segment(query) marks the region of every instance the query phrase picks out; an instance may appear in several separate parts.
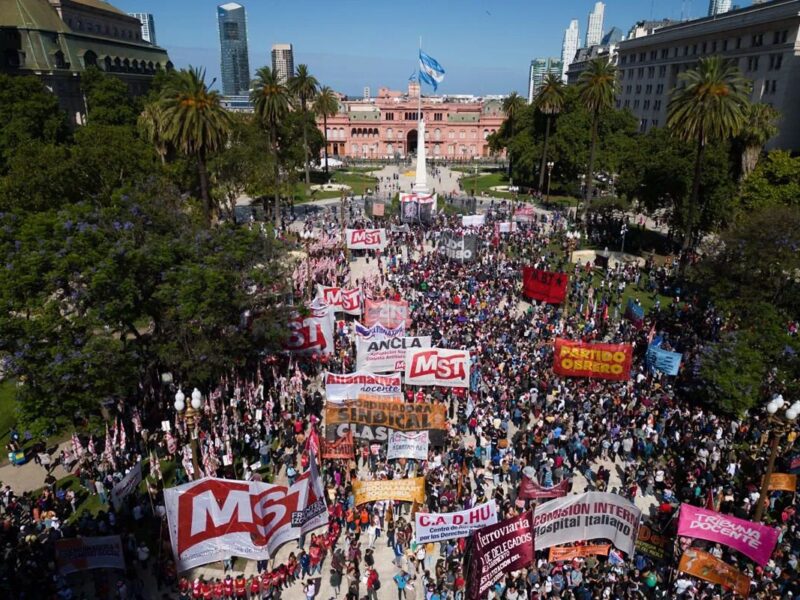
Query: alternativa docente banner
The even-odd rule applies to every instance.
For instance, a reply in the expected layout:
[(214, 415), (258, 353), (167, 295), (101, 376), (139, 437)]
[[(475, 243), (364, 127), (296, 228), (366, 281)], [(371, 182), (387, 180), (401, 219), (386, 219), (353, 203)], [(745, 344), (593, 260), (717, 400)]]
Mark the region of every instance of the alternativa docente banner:
[(165, 490), (165, 503), (172, 547), (179, 571), (236, 556), (257, 560), (270, 558), (282, 544), (328, 523), (328, 516), (323, 487), (312, 460), (311, 469), (302, 474), (292, 486), (288, 487), (259, 482), (205, 478)]

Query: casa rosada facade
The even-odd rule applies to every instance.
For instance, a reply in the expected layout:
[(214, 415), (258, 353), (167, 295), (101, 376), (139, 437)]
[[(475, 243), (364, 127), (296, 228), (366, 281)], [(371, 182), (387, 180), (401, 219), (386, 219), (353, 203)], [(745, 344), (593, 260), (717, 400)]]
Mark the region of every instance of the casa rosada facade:
[[(406, 93), (385, 88), (379, 90), (377, 97), (363, 100), (341, 100), (337, 114), (327, 118), (327, 143), (329, 156), (343, 158), (361, 158), (374, 159), (403, 158), (416, 151), (418, 135), (419, 102), (419, 85), (411, 82)], [(490, 156), (488, 136), (499, 129), (505, 117), (500, 98), (484, 99), (469, 96), (422, 97), (421, 107), (425, 122), (426, 154), (429, 159), (465, 160)], [(319, 131), (326, 133), (321, 116), (318, 121)]]

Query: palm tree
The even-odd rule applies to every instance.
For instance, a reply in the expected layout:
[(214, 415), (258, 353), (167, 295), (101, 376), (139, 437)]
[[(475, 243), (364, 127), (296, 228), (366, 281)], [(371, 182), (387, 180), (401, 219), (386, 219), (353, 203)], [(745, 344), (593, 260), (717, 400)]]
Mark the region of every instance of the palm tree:
[(299, 64), (294, 75), (288, 80), (288, 87), (290, 92), (294, 98), (299, 103), (303, 119), (302, 127), (304, 154), (305, 178), (305, 183), (310, 185), (309, 153), (307, 135), (307, 125), (306, 120), (307, 114), (307, 106), (308, 102), (312, 101), (316, 95), (319, 85), (317, 80), (308, 72), (308, 66), (304, 64)]
[(779, 132), (775, 123), (781, 114), (773, 107), (763, 102), (747, 105), (744, 126), (737, 137), (737, 141), (741, 150), (741, 159), (740, 176), (743, 181), (755, 168), (766, 143)]
[(693, 181), (689, 208), (691, 212), (687, 231), (684, 239), (683, 247), (686, 251), (693, 242), (698, 219), (695, 215), (702, 214), (698, 209), (701, 176), (705, 147), (709, 142), (725, 140), (739, 134), (745, 123), (747, 112), (750, 84), (742, 75), (737, 66), (718, 56), (711, 56), (700, 60), (697, 66), (679, 75), (679, 86), (672, 91), (667, 110), (667, 127), (682, 139), (696, 143), (696, 148)]
[(591, 140), (590, 155), (586, 173), (584, 215), (588, 214), (587, 209), (593, 195), (594, 169), (598, 138), (598, 128), (601, 114), (612, 107), (617, 89), (616, 68), (606, 57), (599, 57), (590, 61), (586, 69), (580, 74), (578, 82), (578, 96), (580, 100), (591, 115)]
[(143, 109), (137, 120), (137, 127), (143, 139), (153, 145), (161, 160), (162, 166), (166, 161), (166, 157), (168, 150), (168, 145), (165, 136), (165, 122), (162, 108), (158, 102), (151, 102), (144, 105)]
[(280, 225), (279, 168), (278, 153), (278, 130), (289, 111), (289, 93), (287, 87), (282, 83), (276, 72), (265, 66), (257, 70), (251, 93), (251, 98), (256, 114), (267, 131), (269, 143), (274, 159), (274, 220), (276, 227)]
[(314, 101), (313, 109), (316, 115), (323, 117), (324, 143), (325, 171), (326, 178), (329, 172), (328, 165), (328, 153), (327, 120), (328, 116), (333, 116), (337, 114), (339, 107), (339, 102), (333, 90), (327, 86), (323, 86), (319, 91)]
[[(515, 90), (503, 100), (502, 108), (506, 116), (506, 121), (508, 129), (508, 139), (512, 141), (514, 134), (514, 123), (519, 114), (525, 106), (525, 101)], [(510, 146), (508, 149), (508, 157), (509, 161), (508, 168), (508, 178), (513, 185), (512, 169), (513, 163), (513, 158)]]
[(209, 181), (207, 167), (208, 155), (222, 148), (227, 138), (231, 125), (230, 115), (221, 106), (219, 94), (215, 91), (210, 91), (205, 83), (205, 71), (191, 67), (187, 70), (182, 70), (168, 80), (159, 101), (159, 107), (164, 122), (163, 135), (164, 139), (188, 156), (192, 156), (196, 158), (200, 185), (200, 189), (207, 224), (211, 223), (215, 212), (209, 190)]
[(539, 176), (538, 188), (541, 193), (544, 182), (544, 176), (547, 158), (549, 136), (552, 122), (558, 114), (562, 111), (565, 101), (565, 87), (562, 80), (559, 76), (552, 73), (548, 73), (544, 80), (542, 85), (534, 100), (534, 107), (542, 113), (547, 116), (544, 145)]

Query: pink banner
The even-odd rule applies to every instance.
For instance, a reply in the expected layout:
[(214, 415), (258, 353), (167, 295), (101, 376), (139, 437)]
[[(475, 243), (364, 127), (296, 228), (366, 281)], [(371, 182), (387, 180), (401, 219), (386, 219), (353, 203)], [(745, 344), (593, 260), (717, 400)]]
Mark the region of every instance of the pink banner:
[(542, 486), (536, 482), (523, 475), (518, 494), (518, 498), (523, 500), (528, 499), (556, 498), (565, 496), (569, 490), (569, 480), (563, 480), (558, 484), (552, 487), (547, 488)]
[(686, 504), (681, 504), (678, 528), (678, 535), (721, 543), (742, 553), (750, 558), (759, 565), (764, 566), (768, 561), (778, 541), (779, 530), (757, 523)]

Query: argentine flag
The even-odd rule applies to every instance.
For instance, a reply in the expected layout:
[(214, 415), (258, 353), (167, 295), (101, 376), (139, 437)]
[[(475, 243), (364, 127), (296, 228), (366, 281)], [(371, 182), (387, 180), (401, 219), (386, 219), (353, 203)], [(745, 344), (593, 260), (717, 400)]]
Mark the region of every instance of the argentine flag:
[(439, 83), (444, 79), (445, 69), (433, 58), (421, 50), (419, 52), (419, 75), (420, 81), (431, 85), (436, 92)]

